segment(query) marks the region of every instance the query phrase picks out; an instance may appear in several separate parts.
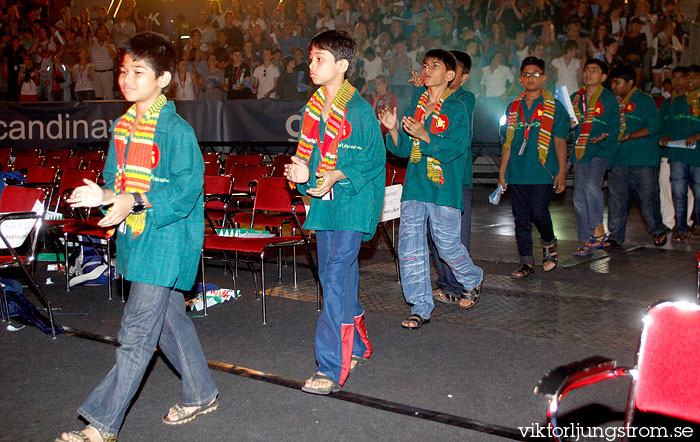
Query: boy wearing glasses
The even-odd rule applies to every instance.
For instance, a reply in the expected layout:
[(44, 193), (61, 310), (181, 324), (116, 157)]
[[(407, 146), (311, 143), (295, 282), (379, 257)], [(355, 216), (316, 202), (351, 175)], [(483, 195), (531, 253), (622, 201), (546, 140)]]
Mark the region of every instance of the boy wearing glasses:
[(569, 158), (574, 164), (574, 207), (579, 241), (583, 244), (573, 253), (578, 256), (587, 256), (605, 245), (605, 230), (603, 224), (604, 197), (602, 189), (604, 173), (609, 168), (618, 147), (618, 137), (620, 129), (619, 104), (614, 95), (601, 84), (607, 79), (609, 69), (606, 63), (597, 59), (588, 59), (584, 65), (583, 72), (584, 87), (570, 96), (578, 122), (575, 131), (575, 145)]
[(549, 210), (549, 203), (553, 193), (562, 193), (566, 186), (566, 140), (569, 128), (568, 113), (562, 104), (554, 98), (551, 92), (544, 88), (547, 79), (544, 60), (531, 56), (525, 58), (521, 64), (519, 81), (525, 90), (506, 108), (507, 124), (504, 129), (506, 140), (502, 148), (499, 176), (499, 185), (510, 190), (512, 210), (515, 222), (515, 232), (519, 255), (519, 268), (510, 275), (515, 278), (525, 278), (534, 272), (532, 233), (531, 223), (537, 227), (543, 249), (543, 271), (552, 271), (557, 265), (557, 243)]

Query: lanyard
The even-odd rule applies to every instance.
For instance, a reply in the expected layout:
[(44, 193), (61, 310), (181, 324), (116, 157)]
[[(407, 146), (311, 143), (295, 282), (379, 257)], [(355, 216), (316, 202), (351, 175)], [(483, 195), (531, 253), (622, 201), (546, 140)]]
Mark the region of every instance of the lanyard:
[[(533, 112), (530, 121), (526, 126), (524, 135), (523, 148), (527, 142), (532, 123), (536, 120), (541, 119), (537, 117), (539, 112), (542, 108), (542, 104), (541, 102)], [(525, 123), (525, 120), (522, 108), (522, 100), (521, 104), (518, 108), (519, 116), (522, 122)]]

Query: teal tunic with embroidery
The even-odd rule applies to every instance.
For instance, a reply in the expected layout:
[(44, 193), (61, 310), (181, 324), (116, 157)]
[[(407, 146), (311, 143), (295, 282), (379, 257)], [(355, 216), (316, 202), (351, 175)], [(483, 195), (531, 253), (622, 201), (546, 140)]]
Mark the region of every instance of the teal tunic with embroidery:
[[(154, 159), (157, 163), (151, 172), (150, 190), (144, 194), (153, 207), (146, 210), (146, 222), (144, 231), (134, 239), (129, 227), (125, 234), (117, 233), (117, 272), (130, 281), (186, 290), (192, 288), (198, 269), (204, 234), (203, 183), (204, 163), (195, 133), (191, 126), (175, 112), (175, 105), (168, 101), (162, 109), (156, 125), (154, 140)], [(113, 190), (117, 169), (117, 162), (114, 138), (112, 136), (104, 170), (105, 189)], [(111, 126), (111, 133), (118, 121)]]
[(631, 139), (620, 143), (614, 160), (614, 164), (630, 166), (651, 166), (658, 167), (661, 153), (658, 144), (659, 136), (659, 120), (657, 108), (655, 102), (649, 95), (637, 90), (632, 95), (625, 108), (626, 129), (623, 135), (634, 132), (646, 127), (651, 135), (637, 139)]
[[(584, 154), (580, 160), (576, 159), (575, 149), (571, 149), (570, 161), (575, 162), (588, 162), (597, 157), (609, 159), (608, 168), (612, 166), (611, 160), (614, 158), (618, 145), (618, 138), (620, 127), (619, 105), (616, 97), (608, 90), (603, 88), (598, 101), (601, 112), (594, 114), (592, 126), (589, 137), (589, 141), (586, 146)], [(606, 139), (595, 144), (591, 144), (590, 140), (603, 134), (607, 133), (608, 135)], [(574, 141), (580, 136), (581, 127), (583, 122), (581, 120), (575, 129)], [(585, 93), (578, 105), (580, 113), (585, 116), (584, 105)], [(577, 93), (573, 93), (571, 96), (572, 103)]]
[[(379, 124), (372, 106), (356, 91), (347, 104), (345, 138), (341, 138), (338, 145), (336, 170), (342, 171), (347, 178), (336, 182), (333, 187), (333, 200), (312, 199), (310, 209), (303, 227), (312, 230), (348, 230), (364, 232), (363, 241), (369, 240), (373, 236), (380, 218), (383, 205), (386, 178), (385, 173), (386, 154)], [(298, 190), (305, 196), (308, 189), (317, 187), (315, 173), (321, 158), (318, 144), (315, 139), (313, 149), (309, 164), (311, 178), (308, 183), (297, 184)], [(322, 121), (319, 125), (319, 136), (323, 139), (326, 123)]]
[[(467, 168), (466, 154), (472, 155), (469, 147), (471, 138), (471, 112), (468, 104), (463, 101), (458, 94), (452, 94), (443, 103), (441, 115), (446, 126), (444, 131), (434, 134), (430, 132), (430, 127), (433, 116), (432, 112), (425, 120), (425, 127), (429, 134), (430, 144), (420, 140), (421, 157), (418, 163), (408, 163), (405, 181), (402, 196), (402, 201), (414, 200), (433, 203), (439, 205), (462, 209), (462, 186), (465, 180), (465, 175)], [(410, 157), (413, 139), (400, 127), (397, 146), (389, 133), (386, 138), (386, 146), (389, 151), (400, 157)], [(428, 177), (427, 168), (427, 157), (432, 157), (440, 162), (444, 178), (444, 183), (439, 185)], [(418, 102), (418, 98), (414, 97), (409, 110), (414, 111)], [(401, 125), (400, 117), (397, 124)], [(407, 116), (413, 116), (413, 112)]]
[[(671, 140), (684, 140), (691, 136), (700, 132), (700, 116), (696, 117), (691, 114), (690, 106), (687, 102), (686, 96), (682, 95), (674, 98), (670, 106), (668, 117), (664, 128), (665, 132), (662, 136), (670, 136)], [(668, 148), (668, 161), (684, 163), (696, 167), (700, 167), (700, 146), (694, 149), (678, 148)]]
[[(541, 120), (532, 121), (534, 111), (541, 105), (544, 107), (544, 100), (541, 96), (529, 107), (523, 100), (522, 107), (522, 116), (519, 116), (510, 150), (510, 157), (506, 174), (506, 183), (520, 185), (543, 184), (553, 184), (554, 179), (559, 172), (559, 164), (556, 157), (555, 136), (566, 141), (570, 124), (569, 114), (561, 103), (555, 99), (555, 109), (553, 119), (552, 134), (544, 166), (539, 159), (538, 142)], [(524, 138), (526, 127), (532, 120), (531, 127), (525, 148), (521, 154), (520, 152)], [(506, 107), (505, 115), (509, 115), (511, 106)], [(508, 126), (502, 126), (502, 132), (506, 131)]]

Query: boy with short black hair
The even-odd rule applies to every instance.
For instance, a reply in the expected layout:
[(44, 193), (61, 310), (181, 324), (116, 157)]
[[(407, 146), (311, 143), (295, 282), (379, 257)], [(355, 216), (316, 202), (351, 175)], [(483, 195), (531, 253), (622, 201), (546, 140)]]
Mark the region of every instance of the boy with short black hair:
[(162, 92), (171, 82), (176, 55), (171, 43), (162, 35), (149, 32), (135, 35), (127, 42), (120, 69), (119, 83), (123, 96), (134, 104), (112, 127), (113, 135), (105, 166), (103, 189), (91, 181), (75, 189), (67, 201), (74, 207), (110, 206), (105, 217), (98, 222), (99, 227), (117, 226), (117, 272), (132, 283), (122, 319), (115, 366), (77, 411), (90, 424), (83, 430), (63, 434), (59, 442), (115, 441), (128, 409), (157, 346), (179, 373), (182, 380), (181, 402), (172, 407), (162, 420), (167, 425), (183, 424), (218, 408), (217, 392), (193, 324), (186, 316), (183, 292), (192, 288), (197, 272), (203, 237), (203, 161), (194, 130), (175, 111), (174, 103), (167, 101)]
[(506, 108), (507, 122), (505, 129), (506, 140), (502, 148), (499, 176), (499, 185), (510, 190), (520, 266), (510, 275), (515, 278), (525, 278), (535, 271), (532, 253), (532, 223), (537, 227), (543, 249), (543, 271), (551, 271), (556, 267), (558, 260), (557, 243), (549, 210), (549, 205), (553, 192), (562, 193), (566, 186), (566, 143), (570, 123), (566, 109), (544, 86), (547, 80), (544, 61), (535, 57), (526, 57), (521, 64), (519, 80), (525, 91)]
[(690, 184), (695, 198), (694, 208), (695, 222), (700, 222), (700, 150), (697, 146), (700, 135), (700, 65), (691, 65), (688, 69), (685, 95), (676, 97), (672, 100), (660, 144), (665, 145), (671, 140), (685, 140), (685, 148), (669, 148), (668, 158), (671, 165), (671, 172), (672, 194), (675, 211), (675, 231), (673, 235), (673, 241), (684, 241), (689, 235), (689, 229), (687, 221), (687, 189)]
[(605, 171), (612, 166), (611, 162), (617, 149), (620, 124), (619, 105), (613, 94), (603, 86), (609, 71), (607, 63), (597, 59), (588, 59), (584, 65), (583, 70), (584, 87), (571, 95), (572, 104), (579, 123), (575, 129), (575, 145), (569, 158), (574, 165), (574, 206), (579, 240), (582, 244), (574, 254), (578, 256), (587, 256), (592, 254), (594, 250), (604, 246), (605, 238), (605, 230), (603, 224), (604, 197), (602, 188)]
[(465, 177), (466, 159), (470, 129), (467, 105), (449, 87), (456, 75), (456, 62), (453, 55), (441, 49), (432, 49), (424, 55), (422, 77), (427, 90), (417, 99), (413, 98), (414, 116), (403, 116), (401, 123), (403, 131), (399, 132), (396, 109), (385, 109), (379, 117), (388, 130), (387, 149), (398, 156), (409, 158), (402, 198), (399, 243), (399, 254), (403, 291), (407, 302), (413, 305), (410, 316), (401, 323), (404, 328), (417, 329), (428, 323), (434, 306), (430, 278), (426, 228), (430, 220), (430, 231), (440, 256), (449, 266), (462, 289), (460, 298), (449, 297), (449, 301), (465, 309), (471, 308), (478, 302), (483, 276), (482, 269), (474, 265), (465, 246), (460, 241), (459, 221), (462, 207), (462, 185)]
[(285, 175), (302, 193), (313, 197), (304, 228), (316, 231), (319, 275), (324, 295), (324, 307), (318, 322), (315, 341), (315, 352), (318, 369), (302, 388), (306, 393), (327, 394), (339, 390), (355, 366), (369, 359), (372, 353), (364, 321), (364, 310), (358, 300), (359, 269), (358, 258), (361, 242), (373, 236), (382, 210), (385, 182), (385, 166), (386, 156), (379, 126), (372, 107), (347, 80), (352, 73), (357, 57), (357, 45), (346, 32), (326, 31), (315, 36), (309, 44), (310, 60), (310, 75), (313, 83), (320, 86), (306, 105), (302, 119), (298, 148), (291, 164), (285, 167)]
[(613, 67), (609, 76), (612, 91), (619, 101), (620, 125), (619, 146), (614, 158), (614, 164), (608, 175), (608, 189), (609, 193), (608, 210), (608, 236), (605, 246), (621, 246), (625, 240), (625, 233), (631, 199), (635, 196), (639, 204), (646, 229), (653, 237), (653, 244), (658, 247), (663, 246), (667, 240), (664, 226), (661, 218), (658, 182), (660, 151), (658, 144), (659, 118), (655, 102), (652, 98), (635, 87), (636, 71), (632, 66), (623, 64)]

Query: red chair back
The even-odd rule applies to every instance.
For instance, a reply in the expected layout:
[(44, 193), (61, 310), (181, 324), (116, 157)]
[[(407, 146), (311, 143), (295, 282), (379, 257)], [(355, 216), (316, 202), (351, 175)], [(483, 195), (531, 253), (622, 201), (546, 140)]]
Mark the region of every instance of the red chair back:
[(204, 165), (204, 174), (205, 176), (210, 175), (218, 175), (220, 171), (220, 166), (218, 162), (205, 162)]
[(60, 181), (59, 188), (59, 195), (63, 195), (66, 191), (74, 189), (77, 187), (84, 185), (83, 179), (87, 179), (95, 182), (97, 178), (97, 173), (91, 170), (73, 169), (67, 169), (63, 171)]
[(13, 169), (17, 171), (27, 169), (32, 166), (41, 166), (43, 158), (38, 156), (27, 155), (29, 156), (19, 156), (15, 158), (15, 162), (13, 164)]
[(204, 163), (210, 163), (214, 162), (218, 163), (219, 161), (219, 154), (215, 152), (205, 152), (207, 153), (202, 153), (202, 155)]
[(84, 164), (83, 169), (94, 171), (98, 173), (102, 173), (104, 169), (105, 164), (105, 160), (103, 159), (93, 159)]
[(256, 195), (254, 203), (254, 211), (264, 210), (267, 211), (290, 212), (292, 208), (292, 199), (294, 195), (289, 186), (289, 181), (283, 177), (263, 177), (258, 180)]
[(80, 167), (82, 160), (77, 157), (66, 158), (50, 157), (46, 157), (44, 165), (50, 167), (54, 167), (60, 170), (69, 169), (76, 169)]
[(28, 168), (25, 182), (28, 184), (47, 183), (54, 183), (57, 175), (57, 171), (55, 167), (41, 166), (32, 166)]
[(262, 166), (264, 162), (264, 157), (260, 154), (242, 155), (234, 154), (230, 154), (226, 156), (225, 167), (225, 174), (230, 174), (230, 170), (236, 165), (258, 166)]
[(69, 149), (49, 149), (44, 152), (44, 156), (46, 159), (53, 158), (66, 159), (71, 157), (72, 153), (73, 152)]
[(74, 154), (74, 157), (79, 158), (84, 162), (87, 162), (93, 160), (104, 160), (104, 152), (100, 151), (79, 151)]
[(3, 169), (3, 171), (7, 165), (8, 167), (12, 149), (12, 148), (7, 147), (9, 148), (0, 148), (0, 165)]
[(279, 177), (284, 176), (284, 166), (291, 163), (291, 156), (287, 155), (278, 155), (273, 158), (272, 162), (273, 170), (272, 176)]
[(638, 374), (633, 393), (636, 408), (642, 411), (670, 416), (695, 422), (700, 422), (700, 351), (700, 306), (689, 302), (680, 301), (661, 303), (651, 308), (645, 317), (637, 363)]
[(43, 201), (44, 195), (43, 189), (37, 188), (32, 188), (17, 186), (6, 186), (0, 197), (0, 212), (6, 213), (9, 212), (18, 212), (31, 211), (37, 201)]
[(204, 175), (204, 195), (223, 194), (230, 194), (232, 189), (232, 179), (230, 176), (210, 175)]
[(270, 175), (272, 171), (272, 166), (255, 166), (235, 165), (232, 169), (230, 174), (233, 178), (233, 192), (248, 192), (250, 182), (259, 180), (261, 177)]

